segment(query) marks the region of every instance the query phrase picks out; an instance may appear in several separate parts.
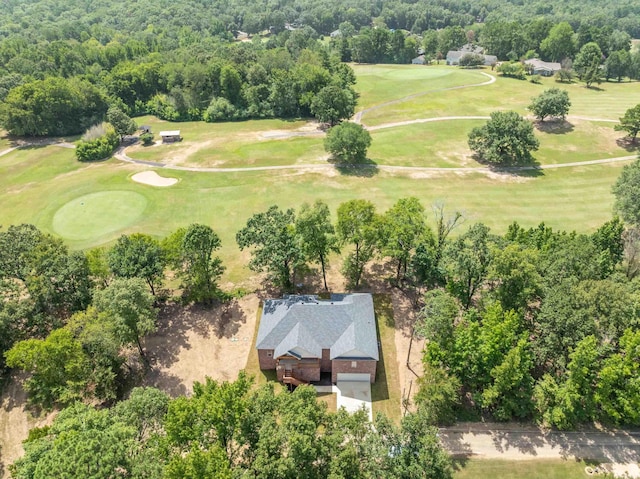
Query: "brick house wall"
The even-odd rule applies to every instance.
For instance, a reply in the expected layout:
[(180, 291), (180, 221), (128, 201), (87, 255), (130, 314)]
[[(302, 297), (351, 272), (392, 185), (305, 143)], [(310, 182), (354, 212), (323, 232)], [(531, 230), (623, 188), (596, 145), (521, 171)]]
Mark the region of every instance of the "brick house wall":
[[(315, 367), (295, 368), (292, 369), (293, 376), (298, 379), (303, 381), (310, 382), (315, 382), (320, 381), (320, 366)], [(277, 378), (279, 382), (283, 382), (284, 370), (283, 366), (276, 369), (277, 374)]]
[(328, 349), (323, 349), (322, 351), (321, 366), (321, 372), (331, 372), (332, 370), (332, 363), (330, 357), (330, 350)]
[(274, 350), (267, 350), (261, 349), (263, 350), (258, 350), (259, 360), (259, 365), (261, 370), (274, 370), (276, 367), (276, 361), (273, 356)]
[(370, 382), (375, 383), (377, 361), (373, 360), (365, 360), (361, 359), (353, 360), (344, 360), (336, 359), (332, 361), (332, 383), (337, 383), (337, 373), (366, 373), (370, 374)]

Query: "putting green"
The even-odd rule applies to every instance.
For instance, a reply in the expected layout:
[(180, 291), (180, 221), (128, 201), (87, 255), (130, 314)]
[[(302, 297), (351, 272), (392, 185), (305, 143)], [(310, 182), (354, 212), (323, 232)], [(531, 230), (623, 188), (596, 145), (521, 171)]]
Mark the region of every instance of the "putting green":
[(59, 235), (68, 240), (86, 240), (94, 238), (98, 238), (123, 229), (132, 224), (142, 215), (147, 205), (147, 199), (141, 194), (130, 191), (105, 191), (82, 196), (67, 203), (56, 212), (53, 218), (53, 229)]

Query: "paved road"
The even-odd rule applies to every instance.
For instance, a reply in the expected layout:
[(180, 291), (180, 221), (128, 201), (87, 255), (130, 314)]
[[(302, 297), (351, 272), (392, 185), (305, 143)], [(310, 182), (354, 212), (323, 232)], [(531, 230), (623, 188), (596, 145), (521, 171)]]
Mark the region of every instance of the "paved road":
[(440, 437), (443, 444), (452, 454), (476, 456), (482, 458), (493, 458), (514, 460), (572, 458), (581, 458), (621, 464), (637, 464), (640, 460), (640, 431), (618, 430), (608, 431), (588, 430), (572, 432), (551, 431), (545, 432), (535, 427), (497, 424), (481, 424), (471, 423), (440, 429)]

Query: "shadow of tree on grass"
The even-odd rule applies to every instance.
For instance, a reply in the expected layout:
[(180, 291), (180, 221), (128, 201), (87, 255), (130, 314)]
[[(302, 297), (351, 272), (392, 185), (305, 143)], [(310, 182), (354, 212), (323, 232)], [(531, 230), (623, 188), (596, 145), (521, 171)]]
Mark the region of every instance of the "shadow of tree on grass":
[(554, 119), (556, 120), (538, 121), (534, 122), (535, 128), (539, 131), (543, 133), (552, 134), (565, 134), (573, 132), (575, 128), (573, 124), (565, 120), (559, 119)]

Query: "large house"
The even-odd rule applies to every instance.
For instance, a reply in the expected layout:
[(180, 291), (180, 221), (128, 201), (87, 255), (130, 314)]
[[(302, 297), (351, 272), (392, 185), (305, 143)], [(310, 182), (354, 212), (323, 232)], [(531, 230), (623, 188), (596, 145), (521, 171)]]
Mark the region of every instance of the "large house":
[(280, 299), (269, 299), (264, 302), (256, 343), (258, 351), (260, 368), (264, 370), (276, 370), (279, 381), (295, 385), (321, 380), (321, 373), (330, 373), (332, 383), (342, 380), (375, 382), (376, 371), (379, 352), (372, 295), (363, 293), (351, 294), (334, 294), (326, 301), (312, 295), (290, 295)]
[(545, 76), (552, 76), (561, 69), (561, 64), (554, 62), (547, 62), (537, 59), (529, 59), (524, 61), (525, 67), (527, 71), (531, 74)]

